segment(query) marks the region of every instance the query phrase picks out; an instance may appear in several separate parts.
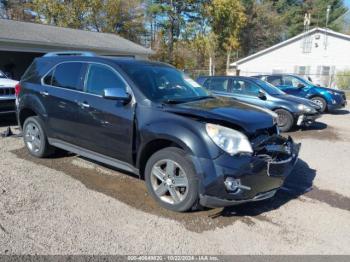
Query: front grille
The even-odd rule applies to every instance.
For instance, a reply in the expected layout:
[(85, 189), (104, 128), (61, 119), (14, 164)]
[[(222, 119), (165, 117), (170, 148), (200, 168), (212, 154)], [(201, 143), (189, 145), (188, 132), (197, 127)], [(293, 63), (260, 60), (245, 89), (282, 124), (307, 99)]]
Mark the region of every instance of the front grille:
[(15, 89), (13, 88), (0, 88), (0, 96), (13, 96), (15, 93)]

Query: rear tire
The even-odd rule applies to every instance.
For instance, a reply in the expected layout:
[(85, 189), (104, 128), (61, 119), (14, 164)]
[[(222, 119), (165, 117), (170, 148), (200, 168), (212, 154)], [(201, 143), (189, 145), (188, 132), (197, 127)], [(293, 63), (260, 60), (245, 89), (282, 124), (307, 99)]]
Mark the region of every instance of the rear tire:
[(292, 114), (288, 111), (283, 109), (276, 109), (275, 112), (278, 116), (278, 126), (281, 132), (286, 132), (290, 130), (294, 125), (294, 118)]
[(317, 96), (312, 98), (311, 97), (311, 101), (312, 101), (320, 106), (321, 106), (321, 108), (320, 112), (322, 113), (326, 111), (327, 107), (327, 103), (325, 99), (321, 97)]
[(192, 209), (197, 206), (199, 197), (198, 183), (199, 183), (192, 160), (187, 156), (186, 152), (178, 148), (170, 147), (161, 150), (153, 154), (147, 162), (145, 170), (145, 177), (147, 188), (151, 196), (163, 207), (170, 210), (178, 212), (184, 212)]
[(49, 145), (45, 131), (43, 127), (44, 125), (43, 121), (37, 116), (33, 116), (26, 119), (23, 126), (23, 136), (24, 142), (30, 154), (36, 157), (41, 158), (47, 157), (54, 153), (54, 148)]

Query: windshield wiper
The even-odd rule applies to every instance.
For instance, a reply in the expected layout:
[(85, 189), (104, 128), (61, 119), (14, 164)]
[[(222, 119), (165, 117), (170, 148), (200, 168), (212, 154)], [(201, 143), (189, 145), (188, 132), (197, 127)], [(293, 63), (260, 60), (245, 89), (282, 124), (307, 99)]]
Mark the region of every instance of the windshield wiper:
[(197, 96), (199, 97), (195, 97), (184, 99), (170, 99), (164, 100), (161, 102), (168, 104), (175, 104), (186, 103), (196, 101), (208, 99), (211, 99), (215, 97), (213, 96)]
[(208, 96), (200, 96), (191, 98), (187, 100), (187, 102), (196, 101), (208, 99), (212, 99), (215, 98), (214, 96), (210, 95)]
[(162, 103), (169, 104), (178, 104), (188, 102), (183, 100), (168, 99), (163, 101), (162, 102)]

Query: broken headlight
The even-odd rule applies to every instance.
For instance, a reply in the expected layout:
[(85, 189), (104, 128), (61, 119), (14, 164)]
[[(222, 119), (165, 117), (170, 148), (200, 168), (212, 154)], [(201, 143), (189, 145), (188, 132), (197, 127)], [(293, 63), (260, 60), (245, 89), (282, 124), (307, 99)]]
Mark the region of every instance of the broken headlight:
[(316, 111), (314, 108), (301, 104), (298, 105), (298, 110), (299, 110), (306, 113), (315, 113)]
[(251, 145), (247, 137), (242, 133), (238, 131), (225, 127), (218, 125), (206, 123), (206, 129), (207, 133), (216, 145), (229, 154), (234, 155), (238, 153), (253, 153)]

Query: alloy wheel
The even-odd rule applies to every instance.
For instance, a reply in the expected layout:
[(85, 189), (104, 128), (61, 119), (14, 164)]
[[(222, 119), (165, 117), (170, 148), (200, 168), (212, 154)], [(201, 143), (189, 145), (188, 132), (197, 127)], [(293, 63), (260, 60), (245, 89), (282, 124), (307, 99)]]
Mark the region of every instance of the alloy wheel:
[(188, 179), (186, 174), (181, 166), (177, 163), (169, 159), (164, 159), (166, 160), (161, 160), (154, 164), (151, 173), (151, 182), (152, 188), (154, 192), (158, 198), (165, 202), (173, 205), (181, 203), (186, 197), (188, 193)]
[(26, 127), (25, 132), (25, 142), (27, 146), (30, 151), (35, 153), (39, 151), (41, 147), (42, 142), (41, 141), (40, 131), (37, 125), (33, 123), (29, 123)]
[(288, 117), (283, 111), (279, 111), (281, 112), (278, 112), (278, 120), (277, 122), (279, 123), (277, 123), (279, 127), (282, 127), (286, 125), (288, 121)]

